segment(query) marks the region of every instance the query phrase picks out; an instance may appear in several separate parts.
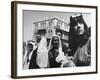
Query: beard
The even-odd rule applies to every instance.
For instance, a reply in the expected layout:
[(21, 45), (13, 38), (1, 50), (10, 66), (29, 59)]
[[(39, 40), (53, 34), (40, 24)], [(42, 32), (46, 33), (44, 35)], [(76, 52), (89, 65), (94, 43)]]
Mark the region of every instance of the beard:
[(54, 48), (58, 49), (59, 47), (59, 43), (55, 43), (53, 44), (53, 48)]

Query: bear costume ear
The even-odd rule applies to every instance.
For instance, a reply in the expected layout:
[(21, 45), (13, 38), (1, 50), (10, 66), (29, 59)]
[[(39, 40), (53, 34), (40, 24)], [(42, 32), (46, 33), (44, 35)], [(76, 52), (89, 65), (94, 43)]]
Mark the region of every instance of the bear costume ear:
[(76, 16), (70, 16), (70, 22), (76, 21), (75, 20)]
[(72, 16), (70, 16), (70, 22), (72, 20)]
[(75, 19), (71, 16), (70, 17), (70, 24), (73, 23)]
[(72, 22), (72, 16), (70, 16), (70, 24), (69, 22), (70, 26)]
[(70, 16), (70, 25), (71, 27), (75, 27), (77, 24), (76, 16)]

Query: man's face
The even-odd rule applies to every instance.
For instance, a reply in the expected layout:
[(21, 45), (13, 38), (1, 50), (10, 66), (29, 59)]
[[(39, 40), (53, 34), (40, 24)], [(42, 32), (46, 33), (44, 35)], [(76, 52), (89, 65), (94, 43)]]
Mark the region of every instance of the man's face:
[(28, 44), (27, 49), (28, 53), (30, 51), (32, 51), (33, 47), (33, 45), (32, 44)]
[(85, 29), (84, 28), (84, 24), (82, 23), (77, 23), (77, 24), (74, 28), (76, 31), (78, 35), (82, 35), (84, 33)]
[(59, 45), (59, 38), (56, 36), (55, 35), (52, 39), (52, 43), (54, 47), (58, 47)]

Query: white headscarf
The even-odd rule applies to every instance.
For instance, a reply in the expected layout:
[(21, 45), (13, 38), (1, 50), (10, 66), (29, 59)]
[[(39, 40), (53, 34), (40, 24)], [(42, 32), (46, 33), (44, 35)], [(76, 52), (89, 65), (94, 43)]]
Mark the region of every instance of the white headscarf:
[(45, 37), (43, 37), (40, 42), (37, 50), (37, 57), (36, 61), (38, 66), (41, 68), (47, 67), (48, 63), (48, 54), (47, 45), (47, 41)]
[[(29, 65), (33, 51), (37, 48), (36, 47), (35, 43), (31, 42), (33, 41), (28, 41), (25, 48), (25, 53), (23, 57), (23, 63), (24, 69), (28, 69), (29, 67)], [(29, 53), (28, 54), (27, 48), (28, 44), (32, 44), (33, 48), (31, 52)], [(28, 62), (26, 61), (29, 60)]]

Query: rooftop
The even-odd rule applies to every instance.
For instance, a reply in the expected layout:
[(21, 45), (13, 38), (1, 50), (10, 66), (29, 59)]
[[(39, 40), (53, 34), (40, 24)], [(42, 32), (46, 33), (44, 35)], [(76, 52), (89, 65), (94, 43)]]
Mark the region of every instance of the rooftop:
[(64, 23), (67, 25), (69, 25), (67, 23), (57, 18), (50, 18), (52, 19), (48, 19), (35, 22), (32, 24), (40, 23), (46, 21), (54, 20), (55, 19)]

